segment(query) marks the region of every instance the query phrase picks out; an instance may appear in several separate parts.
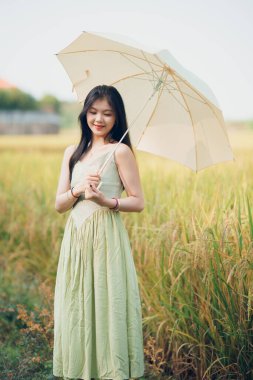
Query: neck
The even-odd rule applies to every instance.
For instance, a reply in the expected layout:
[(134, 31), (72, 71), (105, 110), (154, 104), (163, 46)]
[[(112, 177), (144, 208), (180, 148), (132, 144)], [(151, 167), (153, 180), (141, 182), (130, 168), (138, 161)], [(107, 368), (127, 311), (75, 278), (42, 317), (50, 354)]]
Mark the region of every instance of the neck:
[(92, 136), (91, 143), (91, 147), (98, 147), (108, 144), (108, 142), (103, 138), (105, 137), (102, 137)]

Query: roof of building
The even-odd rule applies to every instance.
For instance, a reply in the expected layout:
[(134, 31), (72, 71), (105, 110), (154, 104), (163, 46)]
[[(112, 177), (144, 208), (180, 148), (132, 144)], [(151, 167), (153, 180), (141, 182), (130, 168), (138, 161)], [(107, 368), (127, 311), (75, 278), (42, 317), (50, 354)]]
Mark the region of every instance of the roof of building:
[(16, 88), (16, 86), (5, 80), (0, 78), (0, 89), (3, 89)]

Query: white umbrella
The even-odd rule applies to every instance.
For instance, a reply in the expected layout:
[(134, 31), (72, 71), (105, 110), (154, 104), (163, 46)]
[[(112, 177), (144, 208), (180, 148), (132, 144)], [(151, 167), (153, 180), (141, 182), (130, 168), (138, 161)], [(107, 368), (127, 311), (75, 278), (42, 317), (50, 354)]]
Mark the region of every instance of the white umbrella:
[[(100, 84), (114, 85), (122, 95), (125, 104), (129, 125), (130, 138), (135, 148), (174, 160), (196, 171), (220, 162), (233, 160), (233, 154), (229, 142), (222, 112), (212, 91), (206, 84), (191, 72), (187, 70), (166, 50), (157, 52), (145, 50), (137, 44), (132, 42), (126, 44), (119, 36), (111, 38), (100, 34), (83, 32), (80, 36), (57, 54), (56, 54), (70, 78), (79, 102), (83, 101), (90, 90)], [(110, 156), (103, 167), (109, 162)]]

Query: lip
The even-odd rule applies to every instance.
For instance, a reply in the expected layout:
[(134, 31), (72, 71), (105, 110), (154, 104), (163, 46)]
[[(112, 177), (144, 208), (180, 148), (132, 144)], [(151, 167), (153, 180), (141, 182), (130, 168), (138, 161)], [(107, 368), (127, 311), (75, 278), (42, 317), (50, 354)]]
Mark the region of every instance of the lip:
[(100, 129), (104, 128), (104, 126), (102, 125), (98, 125), (94, 124), (95, 128)]

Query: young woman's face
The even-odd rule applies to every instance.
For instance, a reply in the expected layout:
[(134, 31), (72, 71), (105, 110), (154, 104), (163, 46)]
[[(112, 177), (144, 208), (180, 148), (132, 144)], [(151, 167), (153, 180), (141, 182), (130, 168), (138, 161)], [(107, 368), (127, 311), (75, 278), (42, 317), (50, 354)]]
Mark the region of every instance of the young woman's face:
[(87, 112), (87, 123), (93, 134), (98, 137), (106, 137), (113, 127), (116, 119), (115, 114), (113, 110), (109, 104), (106, 98), (104, 98), (95, 100)]

